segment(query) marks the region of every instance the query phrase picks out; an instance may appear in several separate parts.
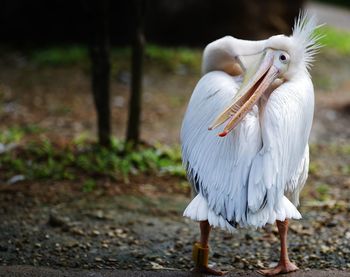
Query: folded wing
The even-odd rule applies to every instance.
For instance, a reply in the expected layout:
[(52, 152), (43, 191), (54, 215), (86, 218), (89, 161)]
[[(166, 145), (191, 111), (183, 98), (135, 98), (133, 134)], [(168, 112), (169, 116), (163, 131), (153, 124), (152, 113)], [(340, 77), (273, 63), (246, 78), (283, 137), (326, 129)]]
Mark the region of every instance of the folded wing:
[[(278, 210), (279, 202), (287, 191), (292, 192), (297, 199), (300, 189), (306, 181), (308, 166), (308, 141), (312, 123), (314, 107), (314, 100), (313, 87), (309, 77), (305, 76), (303, 79), (296, 82), (291, 81), (282, 85), (272, 93), (267, 103), (261, 120), (263, 145), (261, 149), (254, 159), (249, 177), (248, 194), (248, 205), (250, 213), (256, 213), (263, 208), (270, 210)], [(293, 200), (297, 204), (299, 199)]]
[(224, 138), (217, 136), (223, 127), (208, 131), (209, 126), (222, 110), (231, 104), (241, 82), (241, 78), (233, 77), (223, 72), (215, 71), (207, 74), (200, 80), (193, 93), (182, 125), (181, 136), (183, 160), (187, 170), (190, 181), (197, 192), (207, 200), (209, 209), (227, 219), (228, 222), (244, 225), (246, 221), (247, 207), (248, 179), (252, 161), (262, 146), (259, 120), (257, 106), (252, 110), (235, 129)]

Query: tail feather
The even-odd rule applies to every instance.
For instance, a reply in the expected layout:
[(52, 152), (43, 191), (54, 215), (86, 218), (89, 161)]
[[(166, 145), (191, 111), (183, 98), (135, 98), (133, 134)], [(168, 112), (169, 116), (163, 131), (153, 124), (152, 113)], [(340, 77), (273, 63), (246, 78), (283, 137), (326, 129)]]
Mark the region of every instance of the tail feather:
[(222, 229), (224, 229), (230, 232), (234, 232), (235, 228), (226, 221), (222, 216), (218, 215), (216, 215), (213, 211), (208, 208), (208, 205), (206, 200), (202, 195), (198, 194), (190, 203), (185, 210), (183, 214), (183, 216), (187, 217), (195, 221), (203, 221), (208, 220), (209, 224), (213, 227), (218, 227)]

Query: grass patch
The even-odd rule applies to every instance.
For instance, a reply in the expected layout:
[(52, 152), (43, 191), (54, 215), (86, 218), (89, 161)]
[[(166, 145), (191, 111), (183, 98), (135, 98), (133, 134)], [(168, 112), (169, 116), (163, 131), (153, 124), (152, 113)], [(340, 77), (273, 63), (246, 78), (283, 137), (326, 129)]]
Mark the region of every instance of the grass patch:
[(30, 60), (34, 63), (40, 66), (62, 66), (75, 65), (83, 63), (86, 64), (88, 61), (88, 51), (86, 47), (75, 45), (72, 46), (56, 47), (51, 47), (43, 49), (38, 49), (34, 51), (30, 55)]
[[(160, 69), (175, 72), (185, 69), (197, 72), (200, 70), (201, 56), (201, 50), (182, 47), (164, 47), (151, 44), (147, 44), (145, 51), (145, 61), (146, 65), (152, 65), (159, 66)], [(76, 45), (71, 45), (73, 46), (50, 47), (43, 49), (35, 49), (29, 56), (30, 61), (40, 66), (63, 66), (78, 65), (82, 64), (85, 65), (89, 63), (89, 56), (87, 47)], [(115, 47), (111, 49), (112, 69), (129, 68), (131, 61), (131, 47)]]
[(318, 184), (316, 188), (316, 196), (317, 200), (322, 201), (327, 201), (330, 197), (330, 186), (328, 184), (320, 183), (322, 184)]
[(350, 173), (350, 145), (345, 143), (346, 144), (310, 144), (310, 161), (309, 172), (311, 176), (320, 180), (321, 179), (328, 176), (348, 176)]
[(89, 179), (85, 180), (85, 181), (83, 185), (83, 191), (85, 192), (89, 192), (93, 191), (96, 187), (96, 181), (92, 179)]
[(23, 139), (24, 135), (38, 134), (44, 130), (35, 124), (27, 124), (29, 125), (22, 126), (18, 126), (16, 125), (9, 128), (0, 132), (0, 143), (3, 144), (16, 143)]
[(141, 147), (135, 151), (127, 144), (118, 140), (113, 140), (113, 145), (111, 149), (107, 149), (91, 143), (81, 141), (62, 147), (54, 144), (50, 141), (46, 139), (45, 140), (29, 143), (11, 150), (0, 155), (0, 170), (3, 181), (7, 181), (12, 177), (18, 175), (22, 175), (28, 180), (75, 180), (81, 177), (88, 178), (84, 185), (84, 191), (90, 191), (94, 189), (95, 185), (93, 179), (100, 177), (107, 177), (113, 179), (122, 179), (127, 182), (130, 175), (142, 174), (149, 174), (168, 175), (184, 177), (186, 172), (182, 169), (180, 151), (179, 147), (171, 147), (160, 145), (152, 147)]
[(350, 32), (342, 31), (343, 30), (338, 30), (334, 28), (326, 26), (323, 26), (315, 31), (317, 35), (321, 35), (322, 36), (319, 42), (322, 44), (325, 49), (332, 49), (339, 53), (340, 54), (345, 55), (349, 55), (350, 53)]
[(167, 47), (162, 47), (155, 45), (148, 45), (146, 48), (146, 59), (151, 62), (155, 64), (160, 65), (163, 69), (171, 71), (178, 71), (183, 69), (181, 68), (186, 68), (195, 71), (200, 71), (201, 55), (201, 50), (197, 49), (193, 49), (184, 47), (173, 48)]
[[(192, 71), (199, 72), (201, 61), (202, 49), (183, 47), (165, 47), (153, 44), (147, 44), (145, 51), (145, 59), (146, 65), (158, 65), (160, 69), (172, 71), (180, 71), (184, 68)], [(89, 63), (88, 47), (81, 45), (66, 45), (68, 46), (49, 47), (32, 51), (29, 57), (31, 61), (38, 65), (45, 66), (59, 66), (76, 65)], [(350, 54), (350, 33), (327, 26), (323, 26), (316, 30), (316, 34), (324, 36), (319, 40), (325, 49), (333, 49), (342, 55), (346, 55)], [(121, 68), (130, 67), (131, 59), (131, 47), (113, 47), (111, 51), (112, 67)]]

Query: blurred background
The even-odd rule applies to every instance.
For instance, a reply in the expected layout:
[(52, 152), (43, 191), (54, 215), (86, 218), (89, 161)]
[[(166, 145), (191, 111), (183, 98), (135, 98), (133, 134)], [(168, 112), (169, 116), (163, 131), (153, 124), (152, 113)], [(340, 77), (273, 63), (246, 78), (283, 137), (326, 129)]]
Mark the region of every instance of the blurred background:
[[(198, 233), (194, 224), (180, 217), (190, 197), (190, 188), (181, 164), (179, 133), (184, 112), (193, 89), (200, 77), (201, 53), (206, 44), (225, 35), (246, 39), (263, 39), (275, 34), (291, 34), (294, 19), (301, 9), (307, 9), (326, 25), (318, 29), (323, 47), (311, 70), (316, 93), (316, 109), (311, 138), (310, 178), (302, 194), (302, 210), (306, 217), (292, 227), (291, 244), (294, 259), (301, 268), (337, 268), (345, 270), (350, 268), (350, 79), (350, 3), (346, 0), (329, 1), (227, 0), (156, 0), (112, 1), (104, 0), (56, 1), (28, 1), (14, 0), (0, 2), (0, 216), (0, 265), (26, 264), (56, 267), (141, 269), (189, 269), (191, 245)], [(219, 266), (228, 266), (227, 270), (245, 270), (269, 265), (277, 239), (275, 229), (264, 232), (243, 231), (234, 238), (220, 231), (213, 244)], [(228, 256), (219, 256), (226, 251)]]

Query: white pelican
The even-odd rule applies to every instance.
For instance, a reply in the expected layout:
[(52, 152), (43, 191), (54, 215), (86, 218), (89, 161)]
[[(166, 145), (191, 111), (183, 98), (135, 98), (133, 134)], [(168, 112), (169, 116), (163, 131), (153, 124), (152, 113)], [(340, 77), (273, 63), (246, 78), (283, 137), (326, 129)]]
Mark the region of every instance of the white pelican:
[(308, 69), (319, 46), (314, 31), (317, 27), (315, 17), (301, 14), (296, 20), (292, 36), (277, 35), (261, 41), (249, 41), (227, 36), (210, 43), (204, 50), (202, 68), (203, 76), (196, 86), (192, 95), (182, 124), (181, 135), (183, 162), (186, 167), (189, 180), (197, 194), (184, 211), (184, 216), (200, 222), (200, 241), (195, 244), (193, 250), (196, 271), (219, 275), (224, 273), (208, 267), (208, 243), (211, 226), (233, 231), (237, 226), (246, 227), (250, 226), (259, 227), (276, 222), (281, 240), (281, 252), (279, 264), (275, 268), (258, 271), (262, 274), (269, 275), (291, 272), (299, 268), (288, 259), (287, 242), (288, 218), (300, 219), (301, 215), (297, 209), (299, 194), (307, 178), (309, 163), (309, 153), (308, 140), (313, 119), (314, 105), (314, 91)]

